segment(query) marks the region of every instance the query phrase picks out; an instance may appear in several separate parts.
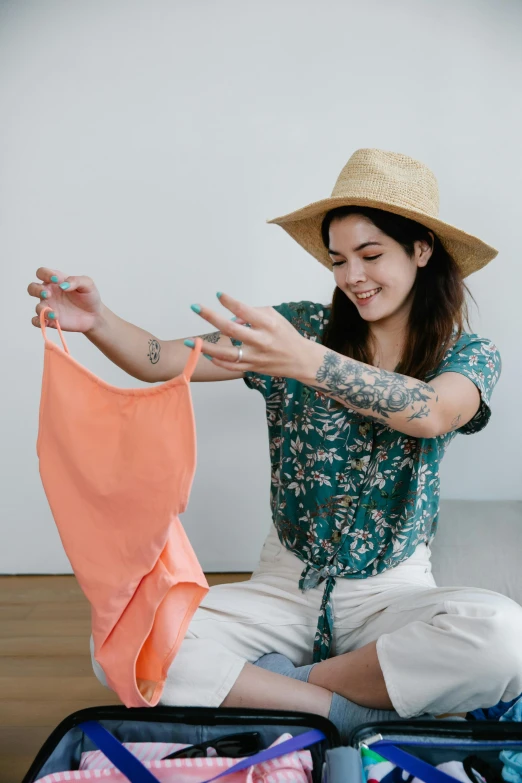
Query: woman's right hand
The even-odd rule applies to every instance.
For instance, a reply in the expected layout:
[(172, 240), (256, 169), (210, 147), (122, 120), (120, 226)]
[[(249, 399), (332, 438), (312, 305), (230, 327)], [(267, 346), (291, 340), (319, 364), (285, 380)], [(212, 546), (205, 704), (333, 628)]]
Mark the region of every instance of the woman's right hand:
[[(40, 327), (40, 313), (45, 307), (50, 307), (61, 327), (65, 331), (86, 333), (94, 329), (101, 320), (103, 306), (99, 292), (93, 280), (85, 276), (73, 276), (67, 277), (60, 271), (47, 268), (39, 268), (35, 274), (42, 283), (31, 283), (28, 287), (28, 293), (39, 300), (36, 310), (37, 316), (32, 318), (32, 325)], [(55, 327), (55, 321), (47, 313), (46, 321), (49, 326)]]

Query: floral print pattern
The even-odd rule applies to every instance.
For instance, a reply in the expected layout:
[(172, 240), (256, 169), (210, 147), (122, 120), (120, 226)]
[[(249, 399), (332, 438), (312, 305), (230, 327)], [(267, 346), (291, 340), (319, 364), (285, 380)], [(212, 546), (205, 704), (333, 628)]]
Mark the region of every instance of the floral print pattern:
[[(502, 370), (498, 349), (489, 341), (474, 334), (464, 334), (446, 353), (439, 367), (424, 380), (428, 381), (445, 372), (458, 372), (471, 379), (481, 393), (481, 406), (474, 419), (458, 430), (433, 439), (416, 439), (349, 410), (339, 402), (293, 379), (272, 377), (250, 372), (245, 374), (245, 382), (250, 388), (259, 390), (265, 398), (271, 465), (271, 505), (273, 520), (282, 544), (304, 562), (300, 588), (306, 590), (325, 582), (325, 589), (314, 647), (314, 662), (328, 657), (332, 639), (331, 593), (337, 577), (361, 579), (394, 567), (412, 555), (418, 544), (431, 541), (436, 532), (439, 512), (439, 466), (446, 449), (458, 432), (469, 434), (480, 431), (490, 419), (490, 396)], [(329, 306), (305, 301), (274, 307), (306, 338), (320, 343), (330, 314)]]

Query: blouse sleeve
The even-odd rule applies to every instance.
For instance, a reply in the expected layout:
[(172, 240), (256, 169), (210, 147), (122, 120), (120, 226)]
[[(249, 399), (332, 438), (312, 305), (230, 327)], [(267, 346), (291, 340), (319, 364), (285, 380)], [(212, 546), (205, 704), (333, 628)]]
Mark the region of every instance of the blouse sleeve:
[(481, 399), (480, 406), (474, 417), (457, 431), (465, 434), (471, 434), (481, 431), (487, 424), (491, 416), (491, 396), (494, 388), (500, 376), (502, 366), (499, 351), (490, 340), (474, 335), (464, 334), (447, 353), (437, 371), (437, 375), (447, 372), (457, 372), (469, 378), (479, 390)]

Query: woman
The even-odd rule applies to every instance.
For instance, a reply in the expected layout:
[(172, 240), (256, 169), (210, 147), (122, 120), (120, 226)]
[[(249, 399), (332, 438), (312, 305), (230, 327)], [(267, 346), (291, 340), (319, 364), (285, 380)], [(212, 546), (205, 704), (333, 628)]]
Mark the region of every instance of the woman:
[[(490, 397), (500, 373), (500, 355), (491, 342), (464, 331), (466, 316), (464, 277), (488, 263), (497, 252), (481, 241), (439, 220), (437, 183), (430, 169), (406, 156), (375, 150), (358, 150), (338, 177), (332, 196), (275, 221), (322, 263), (332, 269), (336, 286), (331, 307), (305, 301), (255, 309), (219, 293), (220, 302), (237, 318), (235, 322), (197, 304), (192, 308), (219, 331), (205, 336), (207, 357), (201, 357), (193, 379), (200, 382), (244, 378), (248, 386), (260, 390), (266, 399), (272, 469), (271, 505), (274, 523), (251, 581), (213, 587), (195, 615), (180, 650), (171, 667), (161, 703), (174, 705), (239, 706), (305, 710), (329, 716), (346, 734), (354, 724), (376, 719), (461, 713), (517, 697), (522, 690), (521, 607), (500, 594), (467, 588), (437, 588), (431, 574), (429, 545), (436, 530), (439, 502), (439, 465), (446, 448), (458, 432), (469, 434), (484, 428), (490, 417)], [(36, 309), (51, 305), (64, 330), (84, 332), (109, 358), (133, 376), (150, 382), (166, 380), (181, 373), (193, 340), (160, 341), (107, 310), (92, 280), (41, 268), (28, 293), (42, 299)], [(92, 660), (99, 679), (104, 680), (99, 664)]]

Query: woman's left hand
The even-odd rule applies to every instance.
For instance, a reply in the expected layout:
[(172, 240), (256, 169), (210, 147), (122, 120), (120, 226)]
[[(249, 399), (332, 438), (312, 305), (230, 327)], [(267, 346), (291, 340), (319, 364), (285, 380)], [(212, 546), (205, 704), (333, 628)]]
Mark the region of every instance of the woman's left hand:
[(219, 294), (219, 302), (236, 317), (235, 321), (220, 315), (200, 304), (201, 310), (198, 314), (228, 337), (242, 342), (242, 350), (241, 361), (237, 361), (240, 355), (238, 347), (224, 348), (212, 343), (204, 343), (204, 353), (212, 357), (212, 362), (218, 366), (231, 371), (255, 372), (260, 374), (278, 377), (295, 377), (302, 360), (303, 349), (308, 342), (287, 320), (272, 307), (251, 307), (225, 294)]

